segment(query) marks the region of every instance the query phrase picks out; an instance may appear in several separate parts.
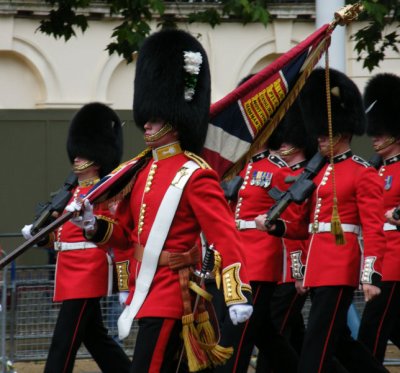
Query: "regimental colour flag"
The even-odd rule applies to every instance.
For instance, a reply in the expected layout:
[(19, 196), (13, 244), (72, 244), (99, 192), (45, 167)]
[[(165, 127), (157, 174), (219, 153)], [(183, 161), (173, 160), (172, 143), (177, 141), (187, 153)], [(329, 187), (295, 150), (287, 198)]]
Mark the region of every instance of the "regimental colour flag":
[(211, 106), (209, 127), (203, 152), (203, 156), (221, 177), (237, 173), (245, 161), (246, 156), (251, 156), (251, 151), (267, 140), (297, 96), (309, 75), (325, 50), (329, 47), (331, 34), (334, 28), (327, 23), (302, 42), (293, 48), (220, 100)]

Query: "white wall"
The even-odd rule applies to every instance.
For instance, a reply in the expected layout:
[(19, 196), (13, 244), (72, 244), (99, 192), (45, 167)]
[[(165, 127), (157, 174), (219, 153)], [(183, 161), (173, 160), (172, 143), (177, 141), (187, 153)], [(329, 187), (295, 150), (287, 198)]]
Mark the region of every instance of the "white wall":
[[(88, 30), (67, 42), (36, 32), (39, 23), (39, 19), (16, 18), (12, 15), (0, 15), (0, 108), (30, 109), (35, 108), (74, 108), (90, 101), (101, 101), (111, 105), (116, 109), (132, 109), (133, 79), (135, 71), (135, 63), (127, 65), (118, 55), (109, 56), (105, 49), (106, 45), (111, 42), (110, 36), (114, 27), (119, 24), (114, 20), (91, 21)], [(235, 23), (226, 23), (213, 29), (205, 24), (181, 25), (185, 30), (201, 34), (201, 41), (209, 56), (212, 78), (212, 100), (216, 101), (232, 90), (241, 78), (252, 72), (256, 72), (311, 34), (315, 29), (314, 21), (300, 21), (292, 19), (278, 19), (267, 27), (257, 24), (249, 24), (245, 26)], [(357, 62), (353, 42), (349, 40), (350, 35), (364, 25), (356, 23), (349, 26), (346, 32), (346, 72), (362, 89), (370, 75), (369, 71), (362, 68), (362, 62)], [(373, 72), (390, 71), (400, 75), (400, 57), (398, 53), (390, 52), (380, 68)]]

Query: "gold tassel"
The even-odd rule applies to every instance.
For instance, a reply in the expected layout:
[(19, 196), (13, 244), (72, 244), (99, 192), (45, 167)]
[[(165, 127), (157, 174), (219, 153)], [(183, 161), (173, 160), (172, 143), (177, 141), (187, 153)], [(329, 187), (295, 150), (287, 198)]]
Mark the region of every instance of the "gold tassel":
[(194, 324), (194, 317), (193, 313), (182, 316), (182, 322), (183, 326), (182, 333), (182, 338), (184, 343), (184, 347), (187, 356), (188, 366), (190, 372), (196, 372), (204, 369), (208, 367), (209, 363), (206, 353), (204, 352), (199, 344), (199, 336), (196, 328)]
[(331, 232), (335, 237), (335, 241), (337, 245), (343, 245), (346, 243), (344, 235), (342, 228), (338, 211), (337, 202), (336, 198), (334, 198), (333, 205), (332, 215), (331, 220)]
[(224, 347), (220, 345), (216, 344), (210, 352), (208, 352), (209, 357), (212, 362), (214, 366), (223, 365), (227, 362), (228, 359), (232, 357), (234, 351), (233, 347)]
[(209, 319), (209, 314), (207, 310), (206, 310), (198, 314), (197, 319), (197, 328), (199, 336), (200, 343), (205, 350), (210, 360), (214, 366), (221, 365), (225, 364), (228, 359), (232, 356), (234, 351), (232, 347), (224, 347), (217, 344), (217, 338), (212, 324)]

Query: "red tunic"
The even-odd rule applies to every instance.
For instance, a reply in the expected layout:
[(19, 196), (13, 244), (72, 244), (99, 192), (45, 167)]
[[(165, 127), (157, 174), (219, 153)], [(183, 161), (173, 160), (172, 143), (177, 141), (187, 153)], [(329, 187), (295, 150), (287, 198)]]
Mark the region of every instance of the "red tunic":
[[(384, 212), (400, 205), (400, 156), (398, 155), (385, 161), (383, 166), (379, 170), (379, 175), (384, 186)], [(386, 244), (386, 249), (382, 266), (382, 276), (384, 281), (400, 281), (400, 232), (395, 229), (393, 230), (385, 230)]]
[[(171, 252), (184, 252), (193, 247), (202, 231), (210, 244), (214, 244), (216, 249), (222, 254), (222, 268), (235, 263), (242, 263), (240, 274), (241, 280), (246, 283), (247, 279), (241, 245), (228, 205), (224, 198), (216, 172), (210, 169), (200, 168), (193, 172), (184, 189), (170, 229), (162, 249)], [(127, 197), (120, 202), (115, 217), (116, 221), (111, 234), (107, 240), (108, 245), (122, 249), (130, 249), (138, 244), (145, 246), (160, 205), (167, 190), (178, 171), (190, 158), (184, 152), (161, 160), (150, 160), (143, 170), (138, 173), (131, 192)], [(173, 271), (167, 266), (158, 266), (149, 291), (137, 317), (159, 317), (180, 319), (183, 314), (183, 308), (178, 273)], [(139, 272), (141, 263), (132, 258), (130, 269), (130, 295), (127, 300), (127, 305), (131, 301), (135, 287), (135, 280)]]
[[(91, 298), (101, 297), (107, 295), (109, 284), (109, 264), (107, 256), (107, 250), (100, 248), (77, 249), (79, 250), (59, 251), (57, 256), (55, 280), (54, 301), (61, 301), (70, 299)], [(67, 243), (82, 243), (86, 242), (81, 229), (69, 221), (68, 221), (60, 227), (56, 233), (56, 242)], [(91, 186), (83, 187), (78, 186), (74, 191), (73, 196), (70, 202), (77, 196), (82, 196), (90, 190)], [(95, 213), (107, 216), (111, 215), (109, 211), (100, 210), (95, 208)]]
[[(282, 281), (280, 281), (284, 283), (293, 282), (296, 280), (292, 277), (292, 272), (291, 268), (294, 263), (291, 258), (291, 255), (298, 255), (300, 259), (302, 264), (305, 264), (306, 258), (307, 244), (305, 240), (298, 240), (283, 238), (283, 272)], [(298, 217), (300, 207), (293, 202), (281, 215), (282, 219), (287, 220), (292, 220)], [(290, 176), (297, 176), (301, 174), (307, 162), (308, 161), (303, 161), (291, 166), (290, 165), (291, 172)], [(291, 185), (287, 185), (285, 189), (286, 190)]]
[[(290, 170), (285, 163), (278, 157), (264, 152), (253, 157), (252, 159), (239, 174), (244, 180), (238, 194), (238, 199), (236, 204), (233, 209), (236, 221), (242, 220), (248, 222), (253, 222), (256, 217), (261, 214), (265, 214), (275, 202), (269, 195), (268, 192), (273, 186), (278, 186), (282, 191), (285, 176), (289, 174)], [(271, 236), (262, 231), (258, 230), (254, 228), (238, 230), (244, 246), (247, 264), (247, 269), (250, 281), (269, 281), (276, 282), (282, 280), (283, 254), (282, 238)], [(282, 171), (284, 167), (288, 172)]]
[[(355, 226), (362, 226), (364, 246), (364, 257), (375, 257), (374, 270), (381, 274), (381, 262), (385, 247), (385, 238), (383, 232), (383, 189), (377, 172), (358, 156), (352, 156), (350, 151), (335, 157), (335, 163), (334, 167), (338, 208), (341, 224), (347, 224)], [(344, 232), (346, 243), (342, 245), (336, 245), (334, 235), (328, 232), (311, 233), (304, 279), (304, 286), (308, 287), (338, 285), (358, 287), (360, 280), (360, 264), (362, 259), (360, 246), (357, 233)], [(332, 214), (333, 201), (332, 178), (331, 165), (326, 165), (314, 179), (317, 188), (305, 206), (308, 210), (308, 220), (300, 216), (296, 224), (287, 223), (286, 235), (290, 237), (299, 238), (305, 235), (308, 230), (308, 223), (330, 223)]]

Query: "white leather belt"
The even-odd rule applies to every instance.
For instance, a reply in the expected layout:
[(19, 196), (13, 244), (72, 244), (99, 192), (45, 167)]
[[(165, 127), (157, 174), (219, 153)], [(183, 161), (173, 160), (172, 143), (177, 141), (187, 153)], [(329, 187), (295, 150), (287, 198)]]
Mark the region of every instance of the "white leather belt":
[[(318, 223), (309, 224), (309, 230), (308, 228), (309, 233), (315, 233), (330, 232), (331, 230), (331, 223), (320, 222)], [(361, 232), (361, 230), (360, 226), (352, 224), (344, 224), (342, 223), (341, 225), (343, 232), (353, 233), (357, 235)]]
[(97, 245), (91, 242), (75, 242), (71, 243), (67, 242), (61, 242), (57, 241), (54, 243), (54, 247), (55, 251), (62, 251), (77, 250), (81, 250), (93, 248), (97, 248)]
[(397, 230), (397, 226), (395, 225), (393, 225), (389, 223), (384, 223), (383, 228), (384, 231), (390, 231)]
[(254, 229), (256, 228), (256, 224), (254, 220), (250, 221), (248, 221), (239, 219), (235, 221), (236, 223), (236, 228), (239, 230), (250, 229)]

